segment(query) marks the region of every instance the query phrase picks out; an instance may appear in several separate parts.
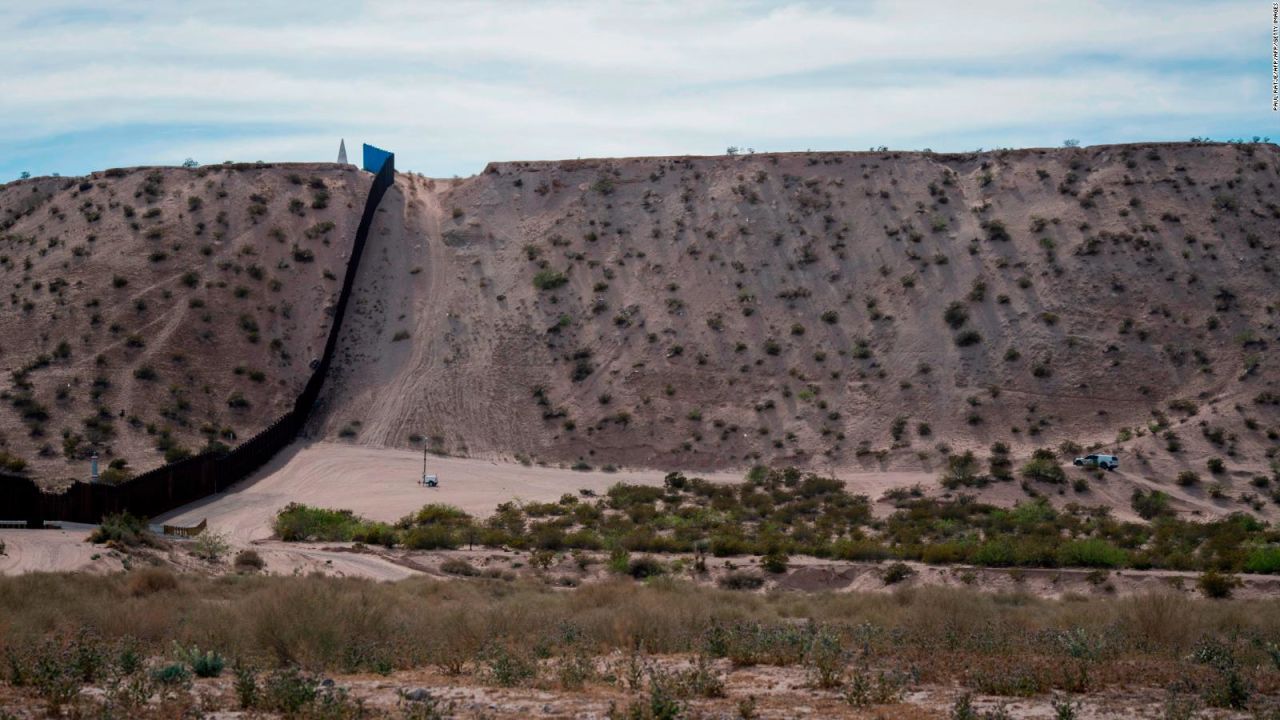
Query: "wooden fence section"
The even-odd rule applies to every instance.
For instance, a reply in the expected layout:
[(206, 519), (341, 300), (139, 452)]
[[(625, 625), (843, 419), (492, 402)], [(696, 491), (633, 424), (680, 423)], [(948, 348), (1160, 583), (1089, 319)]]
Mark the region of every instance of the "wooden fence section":
[(207, 518), (204, 518), (198, 525), (189, 527), (165, 524), (161, 526), (164, 535), (183, 537), (194, 537), (202, 533), (207, 527)]

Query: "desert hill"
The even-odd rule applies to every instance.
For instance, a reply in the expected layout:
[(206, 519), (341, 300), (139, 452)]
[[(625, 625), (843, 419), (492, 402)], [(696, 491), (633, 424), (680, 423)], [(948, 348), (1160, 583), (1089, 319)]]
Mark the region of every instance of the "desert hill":
[(10, 469), (21, 467), (50, 486), (88, 477), (87, 458), (96, 448), (113, 477), (145, 470), (198, 451), (252, 436), (289, 408), (310, 373), (309, 362), (320, 354), (331, 318), (326, 310), (336, 296), (370, 178), (351, 167), (328, 164), (258, 165), (114, 169), (80, 178), (43, 178), (0, 185), (0, 278), (9, 297), (0, 311), (0, 451)]
[[(1275, 145), (1157, 144), (965, 154), (867, 152), (492, 163), (477, 177), (451, 181), (404, 175), (383, 203), (353, 298), (353, 310), (313, 435), (376, 446), (427, 447), (437, 452), (572, 465), (709, 469), (787, 462), (818, 468), (941, 468), (946, 454), (1005, 443), (1017, 459), (1037, 448), (1109, 447), (1122, 454), (1127, 471), (1167, 478), (1190, 468), (1234, 495), (1255, 492), (1249, 481), (1268, 470), (1276, 448), (1278, 371), (1267, 350), (1277, 341), (1280, 152)], [(1205, 459), (1223, 457), (1225, 469), (1210, 478)]]
[[(885, 151), (492, 163), (476, 177), (448, 180), (401, 174), (377, 214), (333, 371), (308, 434), (317, 439), (553, 464), (711, 470), (781, 462), (817, 468), (941, 469), (950, 454), (972, 448), (986, 469), (992, 444), (1004, 443), (1018, 462), (1036, 448), (1108, 447), (1120, 452), (1126, 472), (1165, 478), (1192, 469), (1232, 498), (1263, 491), (1280, 428), (1278, 372), (1267, 350), (1276, 343), (1280, 152), (1273, 144), (1157, 144), (942, 155)], [(0, 418), (7, 450), (43, 478), (71, 475), (93, 438), (138, 470), (161, 463), (167, 446), (195, 450), (231, 431), (244, 438), (287, 407), (320, 347), (369, 175), (332, 165), (110, 171), (75, 180), (45, 178), (3, 186), (2, 277), (12, 296), (0, 314), (7, 397)], [(1205, 469), (1210, 455), (1225, 460), (1220, 473)]]

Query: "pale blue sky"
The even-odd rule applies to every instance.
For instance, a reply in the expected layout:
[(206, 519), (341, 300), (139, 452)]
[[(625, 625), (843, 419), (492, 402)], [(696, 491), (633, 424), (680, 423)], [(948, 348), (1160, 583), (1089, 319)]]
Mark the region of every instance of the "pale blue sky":
[(1280, 113), (1271, 112), (1271, 2), (768, 2), (757, 0), (427, 2), (423, 0), (351, 2), (89, 2), (0, 0), (0, 32), (6, 39), (0, 73), (0, 182), (21, 173), (74, 175), (112, 166), (258, 160), (333, 160), (341, 136), (356, 158), (361, 141), (395, 150), (398, 168), (438, 176), (474, 174), (488, 161), (667, 154), (715, 154), (731, 144), (763, 151), (892, 148), (954, 151), (996, 147), (1057, 146), (1067, 137), (1088, 144), (1280, 135)]

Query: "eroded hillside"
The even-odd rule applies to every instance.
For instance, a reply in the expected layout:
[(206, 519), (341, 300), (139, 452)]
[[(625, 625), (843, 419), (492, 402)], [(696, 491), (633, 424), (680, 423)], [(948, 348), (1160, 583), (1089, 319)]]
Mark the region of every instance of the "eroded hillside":
[[(1274, 361), (1280, 152), (1273, 145), (1169, 144), (951, 155), (876, 152), (496, 163), (474, 178), (443, 180), (402, 174), (379, 208), (336, 361), (308, 434), (350, 442), (557, 464), (614, 465), (700, 470), (783, 462), (824, 469), (942, 469), (959, 450), (975, 450), (980, 474), (1006, 475), (1037, 447), (1069, 457), (1079, 446), (1114, 448), (1133, 479), (1160, 482), (1187, 508), (1257, 503), (1272, 492), (1280, 410)], [(92, 448), (135, 472), (207, 447), (248, 437), (290, 406), (322, 344), (369, 176), (334, 164), (110, 170), (87, 178), (28, 180), (0, 187), (0, 273), (11, 294), (0, 315), (4, 452), (46, 483), (82, 476)], [(1175, 487), (1170, 478), (1194, 470), (1201, 480)], [(1127, 505), (1127, 484), (1108, 500)]]
[(1121, 450), (1127, 471), (1164, 475), (1191, 468), (1206, 476), (1206, 456), (1226, 459), (1220, 479), (1231, 494), (1246, 493), (1274, 455), (1277, 428), (1275, 345), (1280, 154), (1274, 145), (1163, 144), (952, 155), (876, 152), (496, 163), (474, 178), (449, 181), (402, 175), (378, 215), (322, 415), (313, 422), (314, 433), (361, 443), (550, 462), (698, 469), (784, 462), (819, 467), (940, 467), (946, 452), (1006, 443), (1017, 458), (1037, 447), (1104, 445)]
[(370, 177), (349, 166), (292, 164), (110, 170), (81, 178), (43, 178), (0, 186), (0, 277), (8, 296), (0, 313), (0, 391), (0, 451), (10, 470), (21, 467), (48, 486), (88, 477), (88, 457), (96, 448), (109, 479), (143, 471), (191, 453), (248, 438), (288, 409), (310, 374), (309, 363), (320, 354)]

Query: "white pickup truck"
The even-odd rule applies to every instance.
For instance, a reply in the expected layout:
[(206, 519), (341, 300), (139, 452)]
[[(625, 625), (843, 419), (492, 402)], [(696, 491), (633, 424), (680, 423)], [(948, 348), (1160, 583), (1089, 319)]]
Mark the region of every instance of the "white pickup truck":
[(1119, 465), (1119, 461), (1117, 457), (1112, 455), (1096, 454), (1091, 454), (1083, 457), (1078, 457), (1073, 460), (1073, 465), (1084, 467), (1097, 467), (1111, 471), (1117, 469)]

